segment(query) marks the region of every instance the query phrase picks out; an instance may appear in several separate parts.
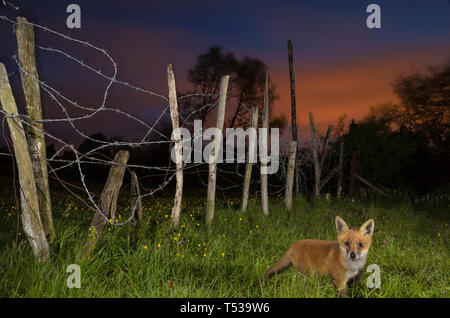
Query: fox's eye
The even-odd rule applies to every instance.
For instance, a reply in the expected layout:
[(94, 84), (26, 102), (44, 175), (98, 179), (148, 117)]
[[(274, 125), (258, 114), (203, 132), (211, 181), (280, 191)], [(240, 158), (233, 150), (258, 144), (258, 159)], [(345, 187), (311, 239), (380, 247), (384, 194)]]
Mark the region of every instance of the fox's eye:
[(350, 243), (349, 242), (345, 242), (345, 246), (348, 246), (346, 247), (350, 246)]
[(362, 248), (363, 247), (363, 243), (359, 243), (359, 247)]

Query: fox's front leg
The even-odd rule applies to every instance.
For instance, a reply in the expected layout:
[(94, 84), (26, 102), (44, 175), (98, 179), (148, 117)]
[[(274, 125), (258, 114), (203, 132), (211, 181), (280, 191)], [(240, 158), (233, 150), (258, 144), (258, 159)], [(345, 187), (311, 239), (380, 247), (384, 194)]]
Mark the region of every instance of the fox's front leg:
[(332, 276), (333, 283), (335, 288), (338, 289), (339, 293), (339, 297), (344, 297), (346, 294), (347, 282), (344, 277), (344, 275), (337, 275), (333, 277)]
[(339, 297), (341, 298), (346, 296), (347, 286), (346, 288), (346, 283), (344, 282), (339, 288), (338, 286), (339, 293)]

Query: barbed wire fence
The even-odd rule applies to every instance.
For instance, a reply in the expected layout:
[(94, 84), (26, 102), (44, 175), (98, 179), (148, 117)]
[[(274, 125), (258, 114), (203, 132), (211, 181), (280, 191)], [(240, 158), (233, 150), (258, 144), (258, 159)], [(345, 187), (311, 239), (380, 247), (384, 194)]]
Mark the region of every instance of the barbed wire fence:
[[(101, 101), (100, 105), (86, 105), (68, 97), (62, 92), (47, 82), (42, 80), (27, 72), (20, 64), (17, 51), (11, 56), (18, 70), (8, 73), (8, 78), (17, 74), (24, 74), (39, 84), (40, 88), (61, 111), (63, 116), (59, 118), (44, 118), (40, 121), (23, 114), (11, 115), (0, 109), (3, 119), (2, 124), (3, 134), (10, 153), (0, 154), (10, 156), (13, 152), (5, 131), (5, 122), (7, 118), (17, 118), (24, 127), (29, 127), (39, 131), (48, 139), (57, 143), (62, 146), (48, 158), (38, 158), (46, 161), (48, 168), (48, 175), (57, 180), (67, 191), (95, 213), (99, 213), (106, 223), (118, 227), (128, 224), (134, 219), (138, 206), (138, 202), (146, 197), (150, 197), (167, 188), (175, 177), (177, 170), (170, 160), (168, 166), (160, 166), (136, 164), (126, 164), (126, 168), (130, 173), (132, 169), (140, 169), (148, 174), (139, 176), (139, 180), (156, 176), (164, 176), (163, 181), (156, 187), (149, 189), (145, 188), (132, 203), (130, 216), (121, 222), (113, 222), (108, 216), (108, 211), (103, 211), (89, 187), (83, 165), (88, 164), (92, 165), (113, 166), (115, 162), (101, 151), (105, 149), (116, 149), (124, 146), (133, 149), (146, 146), (167, 144), (169, 148), (168, 157), (171, 151), (173, 142), (170, 137), (156, 128), (169, 113), (169, 98), (164, 94), (118, 79), (118, 65), (112, 56), (106, 50), (86, 41), (80, 40), (41, 25), (27, 21), (26, 23), (45, 33), (75, 44), (81, 47), (99, 52), (112, 68), (112, 74), (108, 74), (104, 71), (76, 56), (59, 48), (35, 45), (35, 49), (50, 54), (56, 54), (63, 57), (67, 60), (78, 64), (80, 68), (87, 70), (107, 81), (105, 89), (100, 93)], [(146, 130), (142, 138), (135, 141), (103, 140), (95, 138), (78, 127), (77, 123), (83, 120), (93, 120), (94, 116), (107, 112), (112, 112), (131, 120)], [(111, 107), (109, 98), (112, 88), (116, 85), (127, 88), (135, 92), (156, 98), (160, 101), (163, 109), (151, 124), (117, 107)], [(36, 123), (48, 125), (56, 123), (68, 123), (73, 131), (79, 136), (98, 145), (84, 154), (72, 144)], [(244, 176), (242, 172), (244, 164), (236, 163), (233, 170), (225, 169), (221, 166), (216, 170), (221, 180), (226, 185), (216, 185), (217, 189), (225, 191), (241, 188)], [(285, 189), (285, 182), (287, 171), (287, 164), (285, 160), (279, 160), (279, 172), (272, 177), (278, 180), (270, 184), (270, 195), (280, 195)], [(307, 155), (300, 159), (302, 187), (306, 189), (312, 186), (313, 177), (310, 173), (313, 169), (313, 161), (311, 156)], [(213, 109), (217, 107), (217, 103), (212, 104), (206, 103), (187, 114), (180, 110), (180, 127), (189, 127), (196, 115), (206, 109)], [(207, 174), (208, 168), (207, 163), (183, 164), (183, 172), (190, 174), (197, 175), (201, 184), (206, 187), (207, 183), (201, 175)], [(76, 185), (60, 177), (58, 173), (69, 167), (75, 167), (79, 174), (81, 186)], [(188, 93), (177, 97), (179, 102), (192, 97), (215, 97), (219, 94)], [(14, 33), (19, 23), (4, 15), (0, 15), (0, 22), (11, 24)], [(307, 149), (309, 142), (305, 139), (301, 139), (298, 149)], [(280, 149), (287, 149), (291, 140), (281, 140)], [(73, 154), (74, 159), (64, 159), (60, 157), (65, 151)], [(83, 114), (72, 117), (68, 105)], [(250, 113), (252, 105), (242, 105), (245, 112)], [(251, 184), (260, 184), (260, 178), (251, 178)], [(83, 197), (71, 189), (83, 190)], [(307, 129), (299, 130), (300, 134), (307, 135)], [(227, 155), (227, 151), (223, 144), (223, 155)], [(196, 138), (194, 133), (194, 139), (186, 142), (196, 142)], [(246, 121), (238, 114), (237, 119)], [(236, 182), (237, 176), (242, 181)], [(103, 157), (99, 159), (98, 152)]]

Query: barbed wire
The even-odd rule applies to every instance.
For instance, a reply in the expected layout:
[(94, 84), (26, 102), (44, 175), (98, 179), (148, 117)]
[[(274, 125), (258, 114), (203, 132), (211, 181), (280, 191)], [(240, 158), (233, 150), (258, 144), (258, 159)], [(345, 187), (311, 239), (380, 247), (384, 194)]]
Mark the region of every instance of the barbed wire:
[[(102, 211), (95, 199), (95, 193), (89, 190), (83, 165), (95, 165), (112, 166), (118, 164), (101, 151), (111, 148), (129, 147), (133, 149), (153, 145), (168, 144), (170, 156), (172, 142), (171, 137), (156, 129), (168, 113), (169, 107), (168, 103), (169, 99), (166, 95), (118, 79), (118, 65), (110, 54), (106, 50), (86, 41), (80, 40), (32, 22), (17, 22), (1, 14), (0, 21), (10, 23), (14, 33), (18, 24), (25, 23), (47, 33), (100, 53), (110, 64), (113, 71), (110, 75), (79, 58), (59, 48), (35, 45), (36, 49), (51, 54), (57, 54), (91, 72), (101, 78), (107, 80), (106, 86), (101, 94), (101, 103), (97, 105), (84, 105), (68, 97), (48, 83), (27, 72), (20, 64), (17, 51), (13, 54), (12, 58), (18, 70), (9, 73), (8, 77), (18, 73), (25, 75), (37, 83), (43, 92), (48, 95), (51, 101), (55, 103), (65, 116), (58, 118), (44, 118), (40, 120), (34, 120), (25, 114), (11, 115), (0, 109), (0, 113), (6, 118), (17, 118), (24, 127), (29, 127), (42, 134), (48, 139), (57, 142), (61, 147), (49, 158), (39, 158), (46, 161), (49, 168), (48, 174), (60, 182), (63, 187), (94, 212), (98, 212), (108, 223), (114, 226), (122, 226), (132, 221), (135, 216), (138, 200), (151, 196), (167, 187), (176, 175), (177, 169), (171, 166), (171, 160), (167, 166), (158, 166), (135, 164), (126, 164), (127, 169), (140, 169), (147, 172), (153, 171), (158, 174), (140, 176), (139, 180), (154, 176), (164, 176), (164, 180), (159, 185), (152, 189), (145, 189), (147, 193), (141, 193), (133, 202), (130, 215), (125, 221), (114, 223), (108, 218), (107, 211)], [(84, 120), (93, 120), (94, 116), (106, 112), (113, 112), (138, 124), (145, 128), (145, 133), (138, 141), (100, 140), (77, 127), (77, 122)], [(118, 85), (139, 93), (160, 99), (162, 110), (151, 124), (117, 107), (110, 106), (109, 98), (113, 85)], [(96, 144), (93, 148), (83, 153), (72, 144), (53, 134), (43, 128), (43, 124), (62, 123), (68, 123), (76, 134)], [(221, 168), (217, 169), (219, 180), (229, 185), (217, 185), (217, 189), (225, 191), (242, 187), (242, 180), (236, 183), (229, 175), (243, 179), (243, 175), (239, 169), (243, 164), (236, 164), (233, 171)], [(217, 103), (196, 104), (195, 109), (186, 113), (180, 108), (179, 114), (181, 127), (189, 127), (196, 116), (206, 110), (210, 111), (216, 107)], [(278, 182), (271, 184), (271, 195), (280, 194), (285, 188), (284, 181), (287, 171), (287, 165), (285, 160), (279, 160), (279, 173), (273, 176)], [(202, 185), (208, 186), (201, 176), (207, 172), (207, 163), (197, 163), (183, 164), (183, 170), (198, 176)], [(60, 178), (58, 172), (70, 167), (75, 167), (80, 177), (81, 186), (77, 186)], [(217, 97), (219, 94), (206, 94), (195, 92), (176, 97), (180, 101), (195, 97)], [(240, 104), (243, 111), (236, 114), (236, 118), (241, 121), (248, 121), (245, 115), (251, 113), (251, 105)], [(69, 187), (73, 187), (84, 191), (87, 200), (71, 191)], [(84, 113), (77, 116), (71, 116), (68, 105)], [(73, 154), (73, 159), (65, 159), (60, 156), (67, 152)], [(189, 143), (198, 141), (201, 137), (194, 134), (194, 138), (184, 141)], [(260, 184), (260, 179), (251, 179), (251, 184)], [(308, 166), (313, 161), (304, 159), (304, 165)], [(281, 146), (287, 149), (289, 141), (285, 141)], [(229, 154), (227, 149), (223, 149), (223, 155)], [(53, 164), (62, 164), (59, 166), (53, 168)], [(101, 153), (103, 159), (95, 155)], [(0, 153), (0, 155), (12, 155), (5, 153)], [(306, 141), (298, 143), (302, 143), (305, 147)]]

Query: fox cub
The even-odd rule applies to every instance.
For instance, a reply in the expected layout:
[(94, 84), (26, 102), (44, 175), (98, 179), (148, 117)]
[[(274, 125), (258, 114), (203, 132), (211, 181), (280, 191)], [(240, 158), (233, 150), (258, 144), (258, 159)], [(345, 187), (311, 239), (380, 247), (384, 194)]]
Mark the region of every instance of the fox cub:
[(341, 297), (345, 295), (347, 286), (353, 287), (358, 283), (363, 274), (363, 270), (367, 257), (374, 229), (374, 221), (371, 219), (364, 223), (359, 229), (355, 228), (349, 228), (344, 220), (337, 215), (335, 221), (337, 233), (337, 241), (311, 240), (303, 240), (295, 242), (286, 252), (282, 258), (265, 273), (264, 278), (264, 283), (271, 277), (284, 271), (293, 264), (299, 272), (314, 271), (322, 275), (330, 276)]

